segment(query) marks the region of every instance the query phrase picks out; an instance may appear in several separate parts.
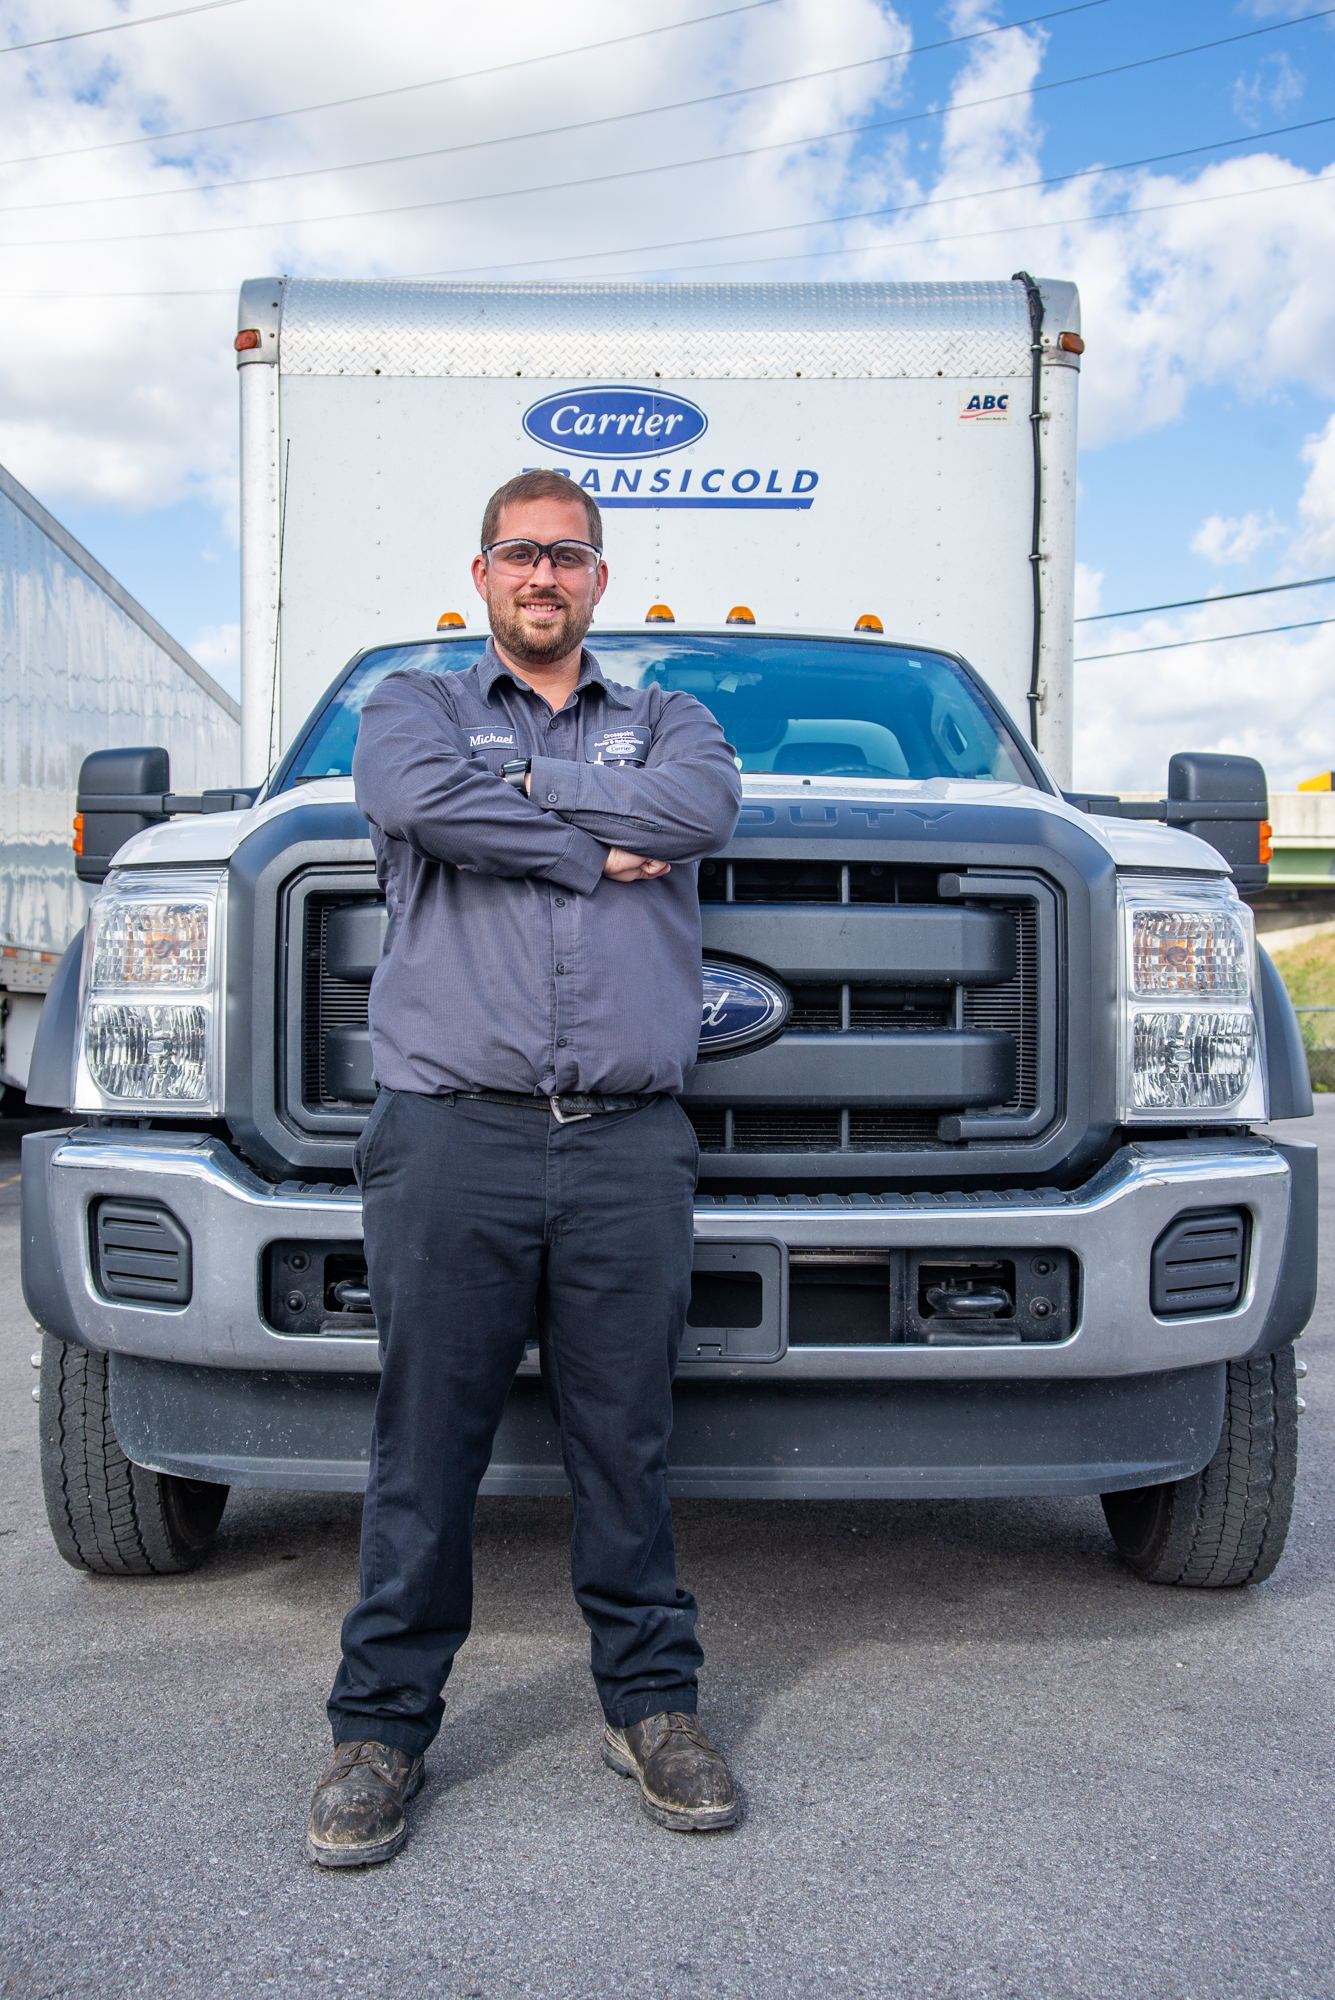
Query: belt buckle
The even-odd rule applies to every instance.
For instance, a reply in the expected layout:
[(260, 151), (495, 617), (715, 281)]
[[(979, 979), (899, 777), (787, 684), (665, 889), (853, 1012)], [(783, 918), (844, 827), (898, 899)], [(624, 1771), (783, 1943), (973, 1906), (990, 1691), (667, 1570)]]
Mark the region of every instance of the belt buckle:
[(552, 1115), (561, 1126), (590, 1119), (597, 1114), (592, 1110), (579, 1113), (566, 1113), (561, 1109), (562, 1100), (559, 1095), (553, 1095), (548, 1100)]

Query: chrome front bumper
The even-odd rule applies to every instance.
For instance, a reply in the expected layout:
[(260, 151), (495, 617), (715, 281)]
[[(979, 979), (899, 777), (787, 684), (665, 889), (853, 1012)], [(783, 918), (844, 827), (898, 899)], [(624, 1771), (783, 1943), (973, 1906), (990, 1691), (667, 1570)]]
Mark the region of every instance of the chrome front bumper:
[[(976, 1245), (1073, 1251), (1081, 1263), (1080, 1310), (1074, 1334), (1064, 1342), (988, 1348), (882, 1347), (794, 1347), (770, 1363), (705, 1362), (682, 1366), (681, 1378), (746, 1380), (1067, 1380), (1150, 1374), (1234, 1359), (1257, 1345), (1279, 1279), (1290, 1208), (1291, 1176), (1283, 1154), (1261, 1138), (1133, 1143), (1080, 1189), (870, 1196), (762, 1197), (701, 1202), (695, 1230), (700, 1242), (784, 1241), (792, 1248), (965, 1248)], [(24, 1286), (33, 1315), (53, 1334), (110, 1352), (195, 1366), (344, 1375), (378, 1371), (375, 1338), (328, 1338), (277, 1334), (263, 1321), (260, 1272), (265, 1245), (282, 1238), (343, 1239), (361, 1236), (361, 1203), (355, 1188), (263, 1181), (216, 1137), (87, 1129), (24, 1144)], [(189, 1305), (165, 1308), (110, 1301), (96, 1290), (90, 1251), (90, 1205), (105, 1196), (163, 1202), (189, 1231), (193, 1246), (193, 1292)], [(1241, 1304), (1225, 1314), (1159, 1320), (1149, 1309), (1149, 1250), (1163, 1229), (1186, 1209), (1237, 1206), (1251, 1217), (1249, 1274)]]

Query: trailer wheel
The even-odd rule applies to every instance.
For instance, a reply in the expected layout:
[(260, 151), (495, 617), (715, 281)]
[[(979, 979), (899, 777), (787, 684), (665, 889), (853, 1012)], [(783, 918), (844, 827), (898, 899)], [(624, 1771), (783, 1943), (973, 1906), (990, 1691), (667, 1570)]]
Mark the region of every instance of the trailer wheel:
[(228, 1486), (151, 1472), (128, 1461), (116, 1440), (110, 1416), (106, 1355), (43, 1335), (40, 1382), (40, 1462), (48, 1520), (60, 1555), (72, 1566), (107, 1575), (175, 1574), (192, 1568), (212, 1542), (226, 1503)]
[(1271, 1575), (1283, 1551), (1293, 1504), (1297, 1454), (1296, 1363), (1291, 1345), (1272, 1354), (1228, 1364), (1225, 1405), (1219, 1445), (1210, 1463), (1198, 1475), (1170, 1483), (1101, 1496), (1113, 1541), (1131, 1568), (1146, 1581), (1190, 1587), (1219, 1588), (1259, 1583)]

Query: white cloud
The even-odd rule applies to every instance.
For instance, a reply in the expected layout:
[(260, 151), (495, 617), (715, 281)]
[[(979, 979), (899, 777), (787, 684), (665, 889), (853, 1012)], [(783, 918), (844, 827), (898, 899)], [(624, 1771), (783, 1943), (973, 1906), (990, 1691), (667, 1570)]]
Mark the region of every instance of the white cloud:
[[(1291, 789), (1311, 771), (1329, 767), (1335, 735), (1335, 627), (1102, 661), (1076, 670), (1075, 783), (1102, 790), (1147, 790), (1165, 785), (1168, 757), (1181, 749), (1239, 753), (1259, 758), (1274, 790)], [(1160, 618), (1136, 627), (1098, 628), (1107, 641), (1096, 645), (1086, 632), (1076, 650), (1096, 653), (1245, 628), (1234, 604), (1171, 620)], [(1306, 616), (1322, 616), (1322, 608), (1314, 603)]]
[(238, 699), (240, 688), (240, 627), (233, 622), (202, 627), (186, 645), (186, 650), (224, 689)]
[[(455, 274), (489, 266), (510, 275), (585, 275), (578, 265), (538, 266), (529, 260), (752, 225), (777, 213), (823, 213), (839, 200), (853, 142), (783, 149), (748, 160), (553, 191), (547, 185), (707, 156), (854, 123), (895, 88), (895, 67), (855, 68), (779, 90), (607, 126), (608, 116), (894, 53), (911, 39), (888, 0), (791, 0), (659, 36), (623, 39), (680, 9), (627, 10), (615, 0), (579, 0), (557, 17), (539, 0), (509, 0), (501, 39), (488, 11), (381, 0), (373, 27), (354, 0), (290, 0), (280, 9), (233, 8), (42, 51), (0, 73), (0, 164), (230, 119), (500, 66), (500, 73), (330, 111), (150, 145), (8, 165), (0, 195), (0, 250), (25, 337), (0, 350), (0, 459), (47, 501), (158, 506), (192, 493), (234, 506), (236, 397), (232, 335), (237, 287), (245, 276), (295, 269), (311, 275)], [(5, 16), (15, 41), (51, 31), (48, 12), (33, 0)], [(516, 68), (516, 57), (619, 36), (621, 46)], [(561, 135), (496, 146), (495, 138), (570, 126)], [(443, 147), (457, 149), (426, 160), (390, 159)], [(881, 171), (861, 169), (859, 179), (880, 193)], [(277, 175), (264, 185), (192, 189)], [(539, 189), (512, 201), (489, 198), (511, 189)]]
[(1284, 526), (1271, 515), (1265, 521), (1258, 513), (1250, 512), (1240, 518), (1211, 515), (1203, 521), (1190, 543), (1191, 550), (1216, 566), (1245, 564), (1268, 542), (1285, 533)]
[(1297, 553), (1302, 563), (1328, 570), (1335, 566), (1335, 419), (1334, 415), (1319, 434), (1306, 440), (1302, 455), (1309, 468), (1307, 480), (1298, 504), (1303, 530)]
[(1102, 610), (1102, 599), (1103, 573), (1078, 560), (1075, 566), (1074, 614), (1077, 620), (1097, 616)]
[(1286, 52), (1280, 52), (1266, 58), (1258, 69), (1249, 77), (1239, 77), (1233, 89), (1233, 109), (1242, 121), (1254, 129), (1258, 128), (1267, 114), (1280, 114), (1303, 96), (1306, 79), (1295, 69)]

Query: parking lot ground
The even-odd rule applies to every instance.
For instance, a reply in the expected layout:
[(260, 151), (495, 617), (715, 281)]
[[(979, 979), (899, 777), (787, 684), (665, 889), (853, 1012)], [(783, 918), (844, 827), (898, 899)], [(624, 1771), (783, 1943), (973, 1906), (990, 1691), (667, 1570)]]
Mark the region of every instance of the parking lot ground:
[[(138, 1581), (91, 1578), (63, 1565), (46, 1528), (38, 1481), (33, 1330), (18, 1288), (17, 1146), (0, 1135), (0, 1566), (3, 1570), (3, 1774), (0, 1778), (0, 1992), (7, 1996), (339, 1995), (632, 2000), (914, 1995), (916, 2000), (1159, 2000), (1335, 1996), (1335, 1766), (1330, 1743), (1335, 1691), (1335, 1405), (1330, 1282), (1299, 1353), (1308, 1363), (1299, 1501), (1288, 1551), (1273, 1581), (1250, 1591), (1209, 1592), (1146, 1587), (1117, 1560), (1097, 1502), (692, 1503), (676, 1508), (681, 1573), (701, 1601), (706, 1725), (734, 1761), (748, 1815), (735, 1833), (684, 1838), (654, 1828), (598, 1756), (600, 1721), (566, 1573), (567, 1505), (493, 1500), (478, 1508), (476, 1628), (449, 1686), (447, 1715), (405, 1850), (384, 1869), (323, 1874), (303, 1857), (305, 1805), (328, 1748), (322, 1705), (335, 1664), (339, 1621), (355, 1594), (359, 1502), (348, 1498), (235, 1492), (212, 1557), (190, 1577)], [(1335, 1176), (1335, 1097), (1290, 1135), (1319, 1138)]]

